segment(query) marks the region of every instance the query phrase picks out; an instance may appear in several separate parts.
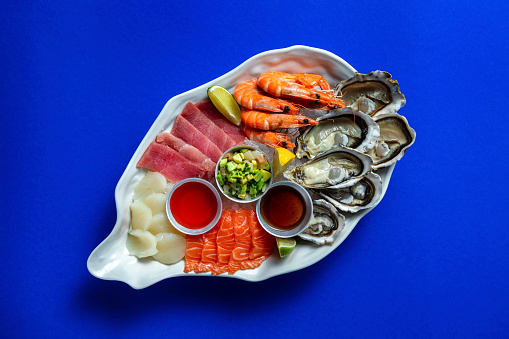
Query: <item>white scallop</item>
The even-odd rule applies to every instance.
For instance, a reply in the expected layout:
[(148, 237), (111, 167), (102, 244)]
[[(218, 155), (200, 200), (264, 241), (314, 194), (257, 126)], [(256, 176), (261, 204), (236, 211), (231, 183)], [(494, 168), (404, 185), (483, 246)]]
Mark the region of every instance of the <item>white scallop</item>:
[(156, 236), (157, 246), (157, 254), (153, 255), (154, 259), (164, 264), (173, 264), (179, 261), (184, 257), (185, 253), (186, 245), (186, 241), (184, 237), (176, 234), (170, 233), (160, 233)]
[(150, 225), (152, 218), (152, 212), (150, 208), (141, 201), (135, 201), (130, 204), (131, 215), (131, 219), (130, 230), (139, 230), (146, 231)]
[(160, 233), (172, 233), (181, 235), (183, 234), (179, 231), (172, 225), (167, 216), (166, 213), (160, 213), (153, 216), (149, 226), (147, 230), (148, 231), (153, 234), (156, 235)]
[(149, 232), (137, 229), (129, 232), (128, 237), (126, 242), (126, 246), (130, 254), (135, 256), (139, 258), (143, 258), (155, 255), (158, 251), (156, 237)]
[(166, 178), (161, 174), (157, 172), (147, 172), (147, 173), (134, 188), (134, 195), (133, 200), (140, 200), (144, 199), (150, 195), (155, 192), (158, 193), (162, 193), (165, 191), (167, 184)]
[(153, 215), (155, 215), (159, 213), (165, 213), (166, 211), (166, 201), (167, 195), (163, 193), (153, 193), (143, 200), (143, 203), (148, 206), (151, 210)]

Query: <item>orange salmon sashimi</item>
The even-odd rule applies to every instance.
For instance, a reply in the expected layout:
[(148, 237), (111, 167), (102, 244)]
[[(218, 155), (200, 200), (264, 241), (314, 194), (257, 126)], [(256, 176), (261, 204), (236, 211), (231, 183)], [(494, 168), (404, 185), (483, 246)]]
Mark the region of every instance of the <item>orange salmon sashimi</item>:
[(186, 235), (186, 242), (185, 261), (185, 265), (184, 272), (190, 272), (196, 270), (201, 262), (203, 245), (203, 239), (202, 235)]
[(218, 223), (211, 231), (201, 235), (186, 235), (185, 267), (183, 272), (210, 272), (214, 275), (225, 273), (232, 274), (239, 270), (256, 268), (273, 253), (275, 238), (263, 229), (257, 219), (255, 209), (224, 210)]

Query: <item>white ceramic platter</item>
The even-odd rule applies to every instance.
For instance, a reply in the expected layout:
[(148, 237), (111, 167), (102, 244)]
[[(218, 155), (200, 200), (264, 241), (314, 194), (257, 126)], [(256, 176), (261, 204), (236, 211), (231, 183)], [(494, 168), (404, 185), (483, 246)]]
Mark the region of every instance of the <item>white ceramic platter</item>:
[[(339, 57), (325, 50), (302, 46), (293, 46), (285, 49), (272, 50), (255, 55), (230, 72), (197, 88), (176, 96), (169, 100), (140, 144), (126, 168), (116, 187), (115, 194), (117, 213), (117, 221), (110, 235), (93, 251), (88, 259), (87, 266), (91, 274), (101, 279), (122, 281), (137, 289), (141, 289), (167, 278), (188, 275), (210, 275), (210, 273), (184, 273), (184, 260), (168, 266), (151, 259), (141, 260), (129, 255), (126, 245), (130, 217), (129, 206), (132, 201), (134, 187), (145, 174), (145, 170), (136, 168), (136, 164), (149, 144), (161, 131), (170, 131), (176, 117), (183, 109), (187, 102), (195, 103), (207, 98), (207, 88), (215, 84), (220, 85), (232, 91), (237, 83), (256, 78), (261, 73), (272, 71), (283, 71), (293, 73), (314, 73), (322, 75), (333, 86), (341, 80), (347, 79), (354, 75), (355, 69)], [(334, 250), (342, 243), (362, 217), (372, 209), (368, 209), (352, 215), (347, 213), (346, 226), (333, 245), (318, 246), (299, 243), (293, 253), (282, 261), (276, 253), (256, 269), (239, 271), (233, 275), (223, 274), (216, 277), (228, 277), (251, 281), (261, 281), (272, 277), (301, 269), (316, 263)], [(384, 195), (395, 165), (377, 172), (383, 180), (383, 189)]]

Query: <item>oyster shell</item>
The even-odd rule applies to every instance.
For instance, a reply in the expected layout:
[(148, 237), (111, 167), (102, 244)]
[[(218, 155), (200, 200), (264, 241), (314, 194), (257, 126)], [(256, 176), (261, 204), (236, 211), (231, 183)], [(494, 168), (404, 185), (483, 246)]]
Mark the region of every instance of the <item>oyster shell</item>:
[(375, 147), (368, 151), (367, 153), (373, 160), (373, 170), (390, 166), (402, 158), (407, 149), (415, 142), (416, 132), (410, 127), (406, 118), (396, 113), (387, 113), (385, 114), (381, 114), (374, 117), (375, 122), (380, 126), (380, 137)]
[(339, 213), (337, 209), (331, 204), (323, 199), (313, 201), (313, 215), (307, 227), (299, 236), (301, 238), (319, 245), (332, 244), (339, 233), (344, 229), (346, 222), (345, 216)]
[(287, 179), (295, 182), (307, 188), (321, 189), (324, 188), (335, 188), (351, 186), (362, 178), (372, 167), (372, 161), (371, 157), (353, 149), (339, 147), (323, 153), (313, 159), (301, 165), (285, 171), (283, 175)]
[(296, 156), (300, 159), (305, 156), (310, 159), (312, 159), (319, 154), (339, 146), (352, 148), (364, 153), (375, 146), (380, 134), (379, 127), (370, 116), (359, 111), (355, 111), (350, 107), (346, 107), (341, 109), (333, 111), (317, 118), (319, 124), (307, 129), (304, 134), (297, 138), (297, 143)]
[(382, 181), (379, 175), (370, 171), (360, 181), (349, 187), (334, 189), (315, 190), (316, 193), (339, 209), (346, 212), (355, 213), (362, 209), (370, 208), (376, 205), (382, 198)]
[(335, 87), (334, 94), (340, 97), (352, 105), (352, 107), (371, 116), (378, 114), (389, 113), (396, 113), (399, 109), (405, 105), (406, 101), (405, 97), (399, 90), (399, 85), (397, 81), (393, 80), (390, 73), (382, 71), (375, 71), (367, 74), (363, 74), (356, 72), (352, 78), (341, 82)]

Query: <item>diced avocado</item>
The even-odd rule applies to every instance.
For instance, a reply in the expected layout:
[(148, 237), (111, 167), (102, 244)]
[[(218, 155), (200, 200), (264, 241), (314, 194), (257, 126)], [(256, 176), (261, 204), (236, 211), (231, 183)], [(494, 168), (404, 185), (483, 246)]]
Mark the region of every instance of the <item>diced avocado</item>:
[(233, 159), (236, 163), (242, 163), (242, 159), (243, 160), (242, 154), (238, 153), (236, 154), (234, 154)]
[(267, 162), (265, 165), (265, 169), (268, 171), (270, 171), (271, 168), (269, 163)]
[(237, 170), (242, 171), (244, 171), (245, 165), (243, 162), (242, 163), (238, 163), (236, 166)]
[(235, 162), (231, 161), (229, 162), (227, 162), (226, 167), (228, 171), (229, 172), (231, 173), (234, 169), (235, 171), (236, 166)]
[(263, 186), (265, 182), (265, 180), (263, 180), (263, 178), (260, 180), (259, 180), (256, 187), (259, 192)]
[(248, 179), (245, 177), (244, 177), (240, 179), (241, 184), (243, 184), (243, 185), (247, 183)]
[(258, 164), (257, 164), (256, 160), (251, 160), (251, 164), (252, 163), (254, 168), (256, 168)]
[(263, 174), (262, 171), (256, 170), (258, 171), (253, 172), (255, 173), (253, 179), (254, 180), (257, 182), (258, 182), (263, 178)]
[(224, 159), (221, 159), (219, 163), (220, 167), (225, 167), (228, 161), (226, 158), (222, 158)]
[(241, 152), (244, 153), (248, 151), (248, 149), (241, 149)]
[(238, 194), (238, 198), (242, 199), (246, 197), (246, 192), (243, 192)]
[(253, 179), (253, 175), (249, 173), (249, 174), (246, 175), (246, 177), (248, 181)]
[(229, 176), (231, 177), (228, 177), (228, 181), (232, 183), (236, 183), (237, 179), (233, 177)]
[(263, 186), (261, 191), (264, 192), (267, 190), (268, 186), (268, 185), (266, 182)]
[(271, 173), (266, 170), (261, 170), (261, 171), (263, 175), (263, 179), (264, 181), (268, 181), (271, 177)]
[(219, 185), (223, 186), (224, 184), (224, 180), (221, 174), (219, 173), (218, 172), (217, 178)]
[(243, 193), (247, 191), (247, 185), (245, 182), (241, 187), (240, 192)]
[(252, 196), (256, 196), (257, 191), (255, 187), (251, 186), (249, 192), (250, 195)]

